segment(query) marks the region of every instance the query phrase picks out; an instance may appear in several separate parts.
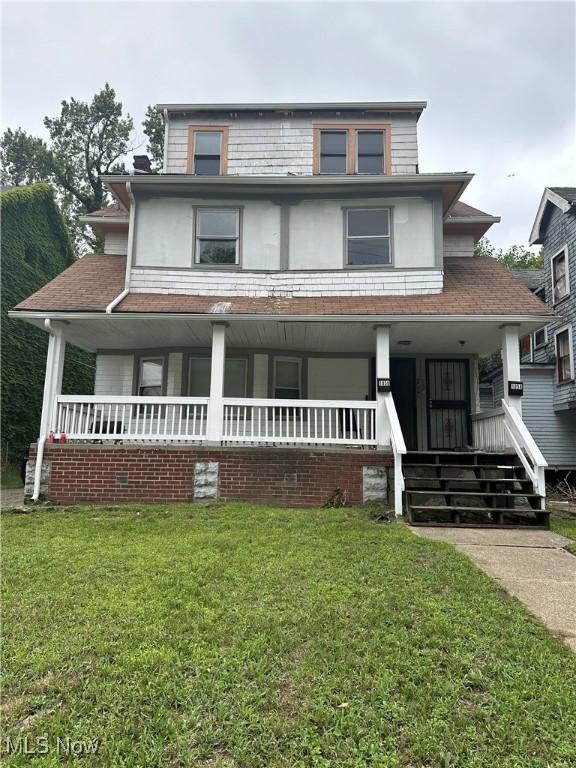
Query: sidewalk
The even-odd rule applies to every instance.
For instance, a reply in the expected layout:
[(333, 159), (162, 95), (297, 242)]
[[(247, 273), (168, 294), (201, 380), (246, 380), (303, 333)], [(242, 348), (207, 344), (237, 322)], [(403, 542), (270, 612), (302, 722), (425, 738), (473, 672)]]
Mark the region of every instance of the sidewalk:
[(452, 544), (467, 556), (486, 573), (499, 581), (508, 592), (519, 600), (556, 635), (564, 640), (576, 652), (576, 558), (563, 548), (571, 542), (564, 537), (550, 531), (416, 527), (409, 528), (416, 535)]

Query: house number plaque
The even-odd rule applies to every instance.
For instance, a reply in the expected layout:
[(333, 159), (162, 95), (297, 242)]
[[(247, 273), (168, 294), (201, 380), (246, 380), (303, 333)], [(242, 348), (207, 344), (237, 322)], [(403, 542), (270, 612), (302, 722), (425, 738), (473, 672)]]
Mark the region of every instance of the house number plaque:
[(377, 378), (377, 392), (381, 393), (391, 392), (391, 382), (390, 378)]
[(508, 396), (523, 396), (523, 382), (517, 381), (508, 381)]

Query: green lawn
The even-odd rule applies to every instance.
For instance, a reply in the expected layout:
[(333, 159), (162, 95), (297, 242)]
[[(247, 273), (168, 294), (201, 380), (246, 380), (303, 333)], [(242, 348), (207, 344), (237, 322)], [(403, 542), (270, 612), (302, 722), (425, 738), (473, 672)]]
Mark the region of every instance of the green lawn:
[(576, 555), (576, 513), (569, 511), (558, 506), (553, 506), (550, 517), (550, 523), (552, 530), (574, 541), (574, 544), (568, 545), (567, 549)]
[(68, 761), (55, 753), (56, 738), (99, 739), (97, 756), (84, 756), (82, 765), (147, 768), (159, 766), (297, 768), (397, 768), (562, 768), (576, 765), (576, 657), (468, 560), (449, 546), (416, 537), (401, 524), (377, 525), (364, 509), (281, 510), (246, 504), (92, 507), (5, 516), (3, 521), (4, 681), (3, 722), (5, 737), (48, 735), (48, 757), (6, 757), (4, 765), (60, 765)]

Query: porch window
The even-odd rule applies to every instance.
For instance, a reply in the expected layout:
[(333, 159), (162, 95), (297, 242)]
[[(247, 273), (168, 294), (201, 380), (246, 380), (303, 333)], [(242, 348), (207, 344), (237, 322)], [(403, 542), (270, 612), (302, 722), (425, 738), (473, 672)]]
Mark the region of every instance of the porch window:
[(531, 358), (532, 348), (532, 339), (530, 334), (527, 334), (520, 339), (520, 353), (521, 359), (527, 358)]
[(301, 363), (300, 359), (276, 358), (274, 362), (274, 395), (275, 399), (301, 399)]
[(384, 174), (384, 131), (371, 131), (357, 130), (356, 146), (357, 150), (356, 165), (357, 174)]
[(556, 343), (557, 379), (559, 384), (573, 380), (573, 367), (571, 343), (571, 334), (569, 328), (565, 328), (556, 334)]
[(346, 214), (346, 260), (348, 265), (356, 266), (371, 265), (377, 266), (391, 264), (390, 225), (390, 208), (368, 208), (366, 209), (347, 209)]
[[(224, 397), (243, 398), (247, 396), (247, 360), (240, 358), (226, 358), (224, 376)], [(208, 397), (210, 393), (211, 363), (211, 357), (190, 357), (188, 373), (188, 396), (195, 397)]]
[(206, 265), (234, 265), (239, 263), (240, 209), (236, 208), (221, 209), (213, 208), (196, 208), (196, 236), (195, 263)]
[(347, 130), (324, 130), (320, 132), (320, 174), (347, 174), (347, 156), (348, 134)]
[(188, 141), (188, 173), (203, 176), (218, 176), (226, 173), (227, 157), (228, 127), (224, 126), (190, 126)]
[(558, 302), (569, 294), (568, 270), (566, 249), (564, 249), (553, 257), (551, 265), (552, 267), (552, 282), (553, 302), (556, 303)]
[(139, 366), (138, 396), (162, 396), (163, 383), (164, 363), (163, 358), (141, 358)]

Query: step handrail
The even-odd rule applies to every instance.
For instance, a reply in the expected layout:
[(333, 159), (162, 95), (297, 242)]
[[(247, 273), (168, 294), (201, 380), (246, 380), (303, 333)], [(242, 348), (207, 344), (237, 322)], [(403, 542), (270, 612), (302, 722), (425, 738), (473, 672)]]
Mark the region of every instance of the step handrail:
[(520, 459), (528, 476), (531, 480), (536, 491), (541, 497), (545, 498), (545, 469), (548, 464), (517, 410), (509, 406), (505, 399), (502, 399), (502, 404), (504, 416), (504, 428), (516, 453)]
[(385, 394), (383, 398), (386, 410), (390, 431), (390, 443), (392, 448), (394, 460), (394, 495), (395, 517), (402, 517), (402, 505), (403, 493), (405, 489), (404, 475), (402, 469), (402, 456), (407, 453), (405, 441), (392, 394), (390, 392)]

